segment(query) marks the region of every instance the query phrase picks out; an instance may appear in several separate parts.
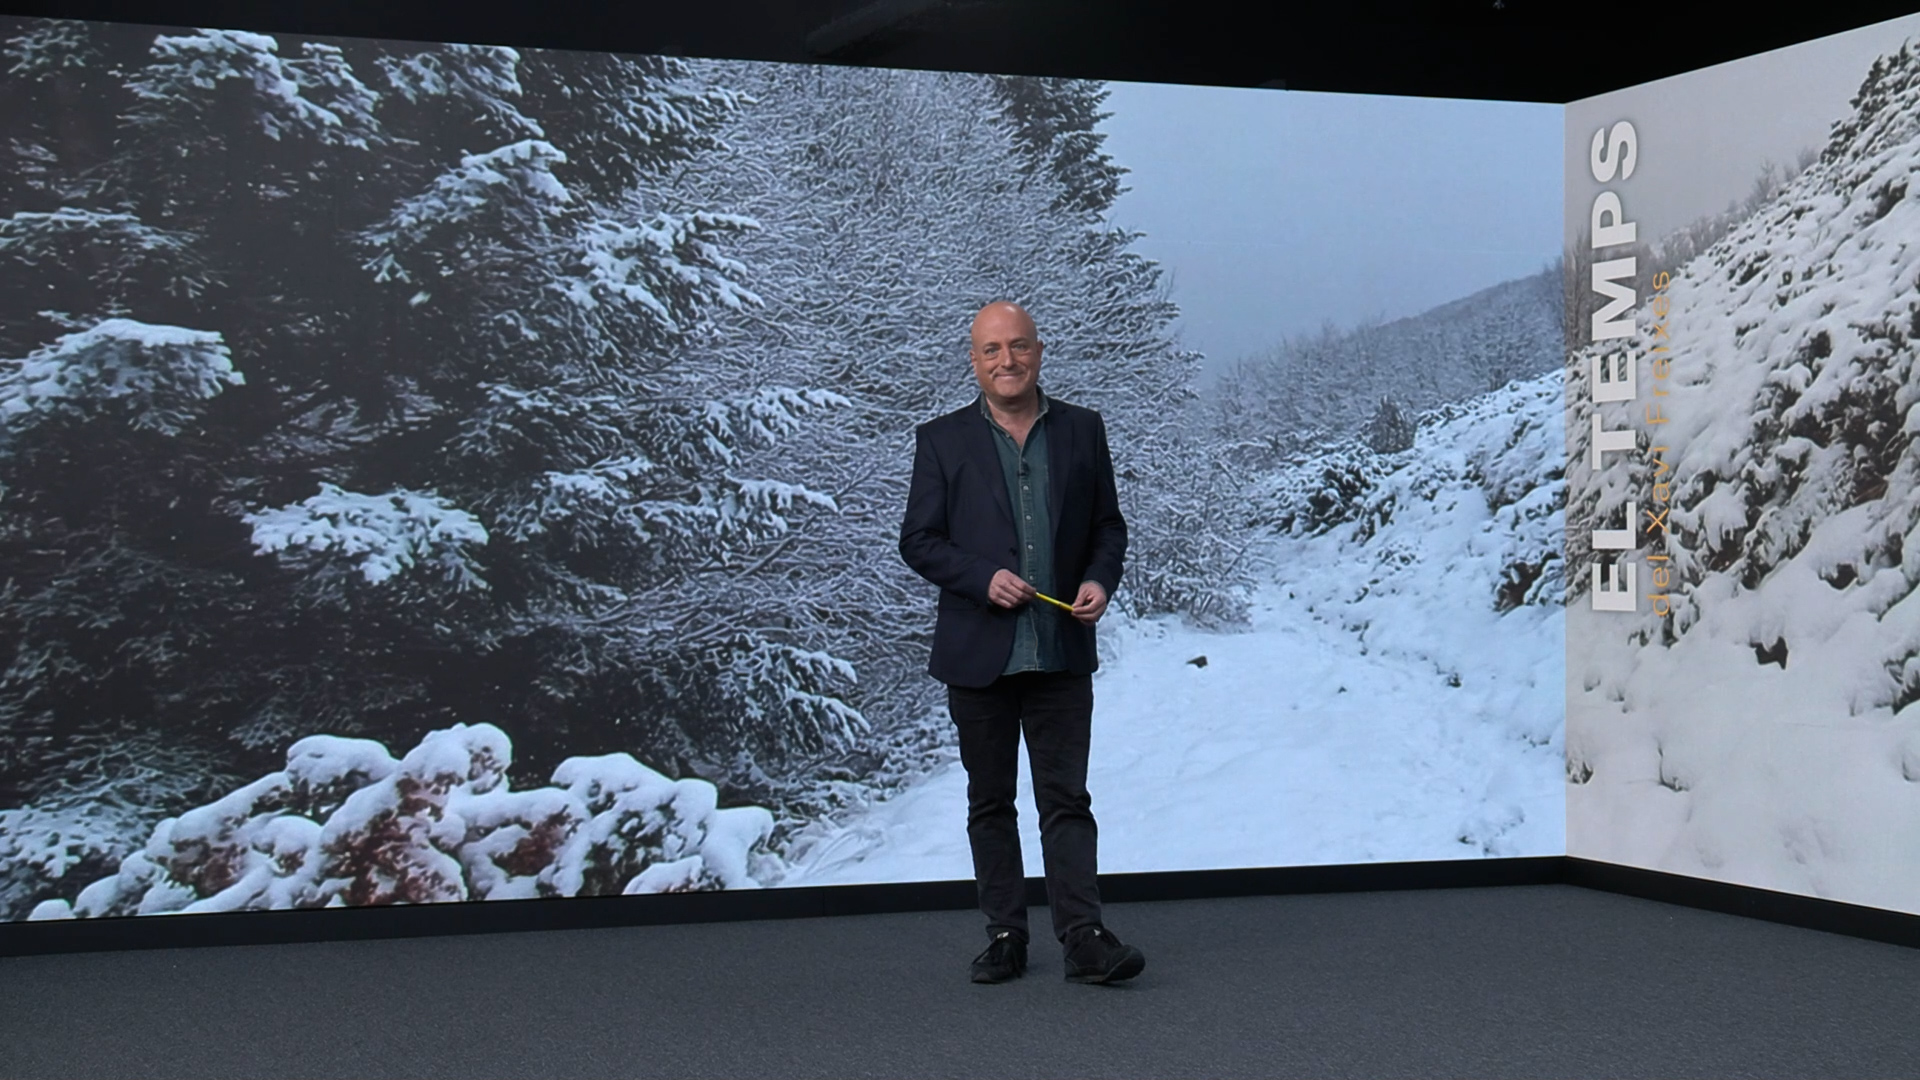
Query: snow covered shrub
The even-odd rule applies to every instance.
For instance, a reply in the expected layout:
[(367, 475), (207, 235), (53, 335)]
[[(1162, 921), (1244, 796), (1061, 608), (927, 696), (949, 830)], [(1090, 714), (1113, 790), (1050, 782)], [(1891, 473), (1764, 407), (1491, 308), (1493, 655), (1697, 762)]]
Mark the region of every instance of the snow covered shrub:
[(1363, 434), (1368, 447), (1377, 454), (1393, 454), (1409, 449), (1415, 442), (1416, 420), (1390, 398), (1382, 397)]
[(68, 334), (19, 361), (0, 367), (0, 424), (15, 431), (56, 416), (83, 418), (108, 414), (118, 415), (133, 428), (173, 434), (186, 424), (204, 402), (218, 395), (225, 387), (242, 385), (245, 379), (234, 369), (221, 333), (147, 324), (124, 318), (112, 318), (81, 332)]
[(471, 899), (519, 899), (576, 894), (579, 888), (570, 888), (563, 856), (587, 816), (579, 801), (563, 790), (544, 788), (525, 791), (495, 790), (457, 797), (453, 809), (467, 829), (457, 855), (465, 870)]
[(1354, 519), (1362, 511), (1368, 494), (1386, 471), (1376, 454), (1362, 444), (1345, 443), (1335, 449), (1283, 467), (1262, 481), (1253, 498), (1253, 516), (1256, 524), (1286, 535), (1317, 535)]
[(375, 586), (421, 565), (460, 589), (486, 587), (467, 548), (487, 544), (488, 532), (474, 516), (429, 493), (397, 491), (375, 496), (346, 491), (322, 482), (319, 493), (292, 505), (246, 515), (256, 550), (263, 554), (274, 554), (295, 565), (314, 564), (323, 571), (353, 573)]
[(0, 781), (22, 801), (16, 808), (0, 809), (0, 920), (23, 917), (39, 901), (71, 896), (79, 886), (113, 872), (125, 857), (138, 849), (166, 808), (192, 804), (223, 785), (214, 755), (188, 742), (150, 731), (128, 735), (71, 732), (60, 739), (46, 771), (36, 776), (16, 772)]
[[(624, 754), (568, 759), (555, 773), (553, 786), (513, 792), (506, 781), (513, 748), (503, 731), (480, 723), (433, 731), (398, 762), (374, 741), (312, 735), (288, 749), (287, 766), (202, 807), (160, 822), (143, 848), (118, 861), (117, 871), (83, 888), (67, 909), (63, 896), (23, 895), (12, 903), (23, 911), (40, 900), (39, 917), (80, 917), (749, 888), (780, 873), (780, 863), (764, 849), (772, 834), (773, 816), (761, 807), (718, 808), (714, 785), (696, 779), (670, 780)], [(40, 832), (19, 831), (43, 844), (20, 858), (87, 864)], [(0, 843), (6, 843), (14, 818), (0, 813)]]
[(82, 808), (53, 810), (32, 807), (0, 811), (0, 921), (23, 918), (39, 904), (72, 890), (72, 881), (86, 881), (113, 870), (129, 848), (116, 816)]
[(568, 885), (581, 894), (634, 893), (756, 887), (750, 864), (753, 849), (772, 835), (772, 814), (759, 807), (717, 809), (717, 790), (709, 783), (695, 779), (671, 780), (624, 754), (569, 759), (553, 776), (594, 815), (563, 860)]
[(343, 738), (335, 736), (309, 736), (294, 743), (287, 752), (285, 772), (289, 781), (289, 803), (304, 815), (319, 821), (330, 817), (355, 790), (388, 778), (399, 765), (382, 745), (373, 740)]
[[(467, 823), (452, 806), (458, 796), (481, 796), (501, 786), (512, 755), (506, 735), (494, 726), (483, 724), (431, 732), (387, 777), (353, 793), (327, 822), (319, 841), (328, 893), (351, 905), (430, 902), (467, 899), (468, 893), (464, 867), (456, 854), (468, 839)], [(503, 824), (507, 816), (496, 812), (488, 817)]]
[(383, 747), (369, 740), (316, 736), (297, 741), (288, 751), (286, 768), (253, 782), (212, 803), (165, 820), (156, 826), (144, 847), (121, 863), (117, 874), (83, 890), (74, 906), (77, 915), (92, 917), (178, 910), (208, 911), (311, 906), (321, 901), (318, 878), (320, 825), (354, 789), (388, 776), (396, 766)]

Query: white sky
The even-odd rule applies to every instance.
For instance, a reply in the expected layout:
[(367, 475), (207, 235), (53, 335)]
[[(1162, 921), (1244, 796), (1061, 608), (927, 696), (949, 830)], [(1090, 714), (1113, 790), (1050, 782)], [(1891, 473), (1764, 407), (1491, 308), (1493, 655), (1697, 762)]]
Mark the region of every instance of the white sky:
[(1329, 320), (1345, 327), (1372, 316), (1401, 317), (1544, 268), (1561, 250), (1563, 109), (1558, 105), (1128, 83), (1112, 83), (1105, 149), (1129, 171), (1111, 222), (1148, 234), (1135, 247), (1170, 271), (1183, 340), (1207, 354), (1211, 372)]
[(1566, 235), (1573, 238), (1583, 226), (1600, 185), (1592, 180), (1587, 157), (1594, 131), (1624, 119), (1635, 124), (1639, 156), (1633, 178), (1608, 185), (1620, 195), (1627, 219), (1639, 222), (1639, 239), (1653, 242), (1676, 228), (1746, 196), (1764, 162), (1791, 163), (1804, 148), (1823, 146), (1831, 124), (1850, 112), (1850, 102), (1876, 57), (1895, 50), (1907, 39), (1920, 34), (1920, 15), (1913, 15), (1571, 103), (1566, 109), (1565, 165), (1567, 180)]

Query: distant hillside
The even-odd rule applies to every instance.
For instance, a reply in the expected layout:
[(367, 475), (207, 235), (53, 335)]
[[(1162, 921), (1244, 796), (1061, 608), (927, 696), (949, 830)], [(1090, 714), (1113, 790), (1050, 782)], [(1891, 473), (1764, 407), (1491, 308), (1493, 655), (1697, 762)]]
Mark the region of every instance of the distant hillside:
[(1253, 468), (1272, 465), (1292, 450), (1328, 434), (1340, 439), (1360, 432), (1384, 398), (1415, 412), (1480, 395), (1509, 383), (1559, 369), (1563, 352), (1561, 313), (1563, 290), (1559, 268), (1505, 282), (1407, 318), (1344, 330), (1329, 327), (1316, 336), (1284, 342), (1265, 355), (1242, 361), (1213, 388), (1209, 420), (1232, 458)]

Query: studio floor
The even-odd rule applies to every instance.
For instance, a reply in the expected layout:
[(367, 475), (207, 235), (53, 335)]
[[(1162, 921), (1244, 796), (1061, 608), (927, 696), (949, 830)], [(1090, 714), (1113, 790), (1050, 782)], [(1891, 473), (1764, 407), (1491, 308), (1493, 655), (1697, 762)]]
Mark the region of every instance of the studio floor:
[(498, 1078), (515, 1077), (1880, 1077), (1920, 1075), (1920, 950), (1559, 885), (1308, 895), (1109, 905), (1108, 924), (1149, 956), (1143, 976), (1112, 988), (1067, 984), (1041, 908), (1027, 977), (991, 987), (967, 981), (968, 960), (985, 942), (976, 913), (944, 912), (390, 940), (27, 956), (0, 959), (0, 1077)]

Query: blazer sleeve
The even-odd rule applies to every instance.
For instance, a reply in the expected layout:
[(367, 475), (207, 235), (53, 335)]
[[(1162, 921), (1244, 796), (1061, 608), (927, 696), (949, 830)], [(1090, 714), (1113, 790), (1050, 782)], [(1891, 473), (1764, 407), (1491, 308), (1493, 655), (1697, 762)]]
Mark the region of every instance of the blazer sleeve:
[(960, 547), (952, 541), (947, 516), (947, 478), (925, 424), (917, 428), (913, 469), (899, 543), (899, 552), (908, 566), (931, 583), (985, 605), (990, 603), (988, 587), (999, 566), (985, 557)]
[(1128, 542), (1127, 528), (1119, 506), (1115, 477), (1104, 421), (1096, 412), (1094, 416), (1096, 482), (1089, 558), (1084, 578), (1101, 584), (1110, 599), (1117, 591), (1122, 575)]

